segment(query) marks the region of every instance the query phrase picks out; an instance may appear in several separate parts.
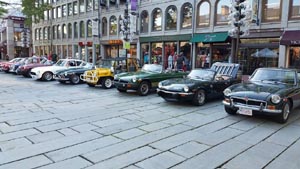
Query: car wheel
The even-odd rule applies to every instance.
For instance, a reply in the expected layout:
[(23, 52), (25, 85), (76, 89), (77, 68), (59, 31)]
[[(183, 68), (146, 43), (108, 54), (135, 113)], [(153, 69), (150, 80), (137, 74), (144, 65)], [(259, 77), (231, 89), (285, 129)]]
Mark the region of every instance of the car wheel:
[(278, 119), (277, 119), (279, 123), (284, 123), (288, 121), (286, 120), (288, 120), (291, 109), (290, 103), (288, 102), (287, 102), (283, 104), (282, 112), (278, 117)]
[(237, 109), (234, 109), (227, 106), (224, 107), (226, 112), (231, 115), (235, 115), (237, 113)]
[(123, 89), (117, 88), (118, 91), (123, 93), (126, 92), (126, 89)]
[(111, 78), (107, 77), (103, 79), (101, 83), (102, 87), (103, 88), (108, 89), (112, 87), (113, 83)]
[(150, 86), (149, 82), (145, 81), (141, 82), (141, 83), (138, 88), (138, 94), (142, 96), (146, 96), (149, 92), (150, 90)]
[(51, 81), (53, 78), (53, 74), (50, 72), (46, 72), (42, 75), (42, 79), (46, 81)]
[(193, 101), (193, 104), (199, 106), (201, 106), (205, 104), (206, 100), (206, 94), (204, 90), (203, 89), (199, 89), (195, 94)]
[(70, 80), (72, 84), (78, 84), (80, 81), (80, 79), (78, 75), (75, 74), (71, 76)]
[(95, 84), (88, 83), (86, 84), (90, 87), (95, 87)]

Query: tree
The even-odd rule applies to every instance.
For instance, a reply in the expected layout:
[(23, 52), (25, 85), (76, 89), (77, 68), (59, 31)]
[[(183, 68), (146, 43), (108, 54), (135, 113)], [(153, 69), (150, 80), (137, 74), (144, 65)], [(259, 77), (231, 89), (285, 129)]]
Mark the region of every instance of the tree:
[(5, 8), (2, 7), (5, 6), (10, 5), (8, 3), (0, 1), (0, 17), (1, 17), (8, 12)]
[(30, 25), (33, 23), (39, 23), (41, 19), (44, 19), (44, 11), (46, 11), (52, 9), (52, 7), (50, 4), (46, 3), (47, 4), (41, 3), (39, 3), (43, 1), (35, 0), (22, 0), (22, 12), (26, 17), (25, 23), (26, 25)]

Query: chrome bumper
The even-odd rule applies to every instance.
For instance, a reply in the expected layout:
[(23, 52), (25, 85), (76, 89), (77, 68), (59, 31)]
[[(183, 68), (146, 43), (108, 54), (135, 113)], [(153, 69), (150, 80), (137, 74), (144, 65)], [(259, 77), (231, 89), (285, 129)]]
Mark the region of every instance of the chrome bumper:
[(222, 103), (226, 106), (228, 106), (234, 108), (243, 108), (252, 110), (262, 112), (272, 113), (276, 113), (277, 114), (282, 113), (282, 110), (280, 110), (274, 109), (276, 110), (266, 108), (262, 106), (247, 105), (238, 103), (228, 102), (223, 100)]
[(157, 87), (157, 92), (160, 92), (172, 94), (176, 95), (174, 94), (183, 95), (194, 95), (194, 93), (190, 92), (189, 93), (183, 92), (176, 92), (170, 91), (162, 90), (158, 88)]

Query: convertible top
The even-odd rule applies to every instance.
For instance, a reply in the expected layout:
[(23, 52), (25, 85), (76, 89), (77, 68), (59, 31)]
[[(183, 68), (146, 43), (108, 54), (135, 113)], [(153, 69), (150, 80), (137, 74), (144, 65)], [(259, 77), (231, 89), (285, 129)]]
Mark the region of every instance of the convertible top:
[(240, 64), (239, 66), (239, 64), (229, 63), (225, 63), (217, 62), (213, 64), (210, 69), (211, 69), (217, 72), (216, 74), (225, 75), (232, 76), (230, 77), (237, 78), (237, 76)]

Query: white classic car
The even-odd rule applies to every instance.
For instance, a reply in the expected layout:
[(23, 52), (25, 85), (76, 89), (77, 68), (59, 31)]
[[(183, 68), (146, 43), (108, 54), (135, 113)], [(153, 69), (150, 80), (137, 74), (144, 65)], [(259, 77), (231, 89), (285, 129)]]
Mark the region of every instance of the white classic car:
[(46, 81), (50, 81), (53, 80), (53, 75), (57, 73), (56, 72), (64, 70), (70, 68), (80, 67), (84, 64), (85, 66), (86, 62), (76, 59), (61, 59), (57, 61), (57, 63), (51, 66), (39, 67), (33, 68), (30, 73), (32, 78), (36, 80), (40, 80), (39, 79)]

